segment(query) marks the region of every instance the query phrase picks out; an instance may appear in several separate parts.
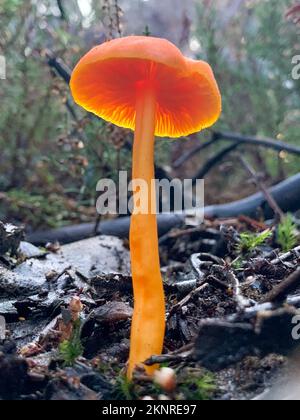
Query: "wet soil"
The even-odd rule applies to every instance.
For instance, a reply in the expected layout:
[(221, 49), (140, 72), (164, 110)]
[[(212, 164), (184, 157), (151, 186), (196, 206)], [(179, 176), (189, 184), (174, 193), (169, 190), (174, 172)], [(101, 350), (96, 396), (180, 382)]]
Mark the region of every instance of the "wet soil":
[[(149, 359), (148, 364), (159, 362), (175, 370), (178, 384), (170, 393), (160, 388), (146, 377), (142, 370), (136, 372), (134, 384), (128, 384), (124, 378), (129, 349), (129, 338), (133, 304), (128, 244), (114, 237), (97, 237), (60, 247), (55, 243), (42, 250), (24, 242), (19, 230), (14, 233), (10, 227), (9, 243), (3, 239), (0, 263), (0, 370), (0, 399), (53, 400), (141, 399), (147, 395), (153, 398), (186, 399), (246, 400), (253, 399), (298, 399), (300, 392), (295, 376), (298, 353), (298, 341), (292, 338), (293, 321), (300, 312), (299, 246), (285, 254), (277, 248), (275, 231), (264, 244), (245, 253), (239, 248), (240, 232), (248, 231), (262, 232), (265, 227), (250, 220), (207, 221), (199, 227), (185, 227), (171, 232), (161, 238), (161, 259), (167, 302), (167, 330), (163, 357)], [(3, 330), (3, 319), (7, 324)]]

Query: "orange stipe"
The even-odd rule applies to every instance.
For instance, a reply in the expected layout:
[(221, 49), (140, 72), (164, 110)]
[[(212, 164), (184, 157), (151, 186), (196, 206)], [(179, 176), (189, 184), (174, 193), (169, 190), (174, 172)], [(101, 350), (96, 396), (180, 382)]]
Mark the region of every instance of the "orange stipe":
[[(132, 36), (111, 41), (94, 48), (80, 60), (72, 75), (71, 88), (74, 100), (85, 109), (119, 126), (135, 130), (133, 153), (133, 180), (143, 180), (148, 186), (148, 194), (149, 214), (133, 214), (131, 219), (130, 244), (134, 297), (134, 312), (132, 324), (130, 353), (128, 376), (131, 380), (136, 365), (143, 364), (150, 356), (162, 353), (165, 328), (165, 306), (163, 286), (160, 268), (156, 215), (150, 213), (155, 206), (155, 198), (151, 193), (151, 182), (154, 178), (154, 154), (155, 136), (166, 137), (176, 137), (185, 136), (211, 126), (217, 121), (221, 112), (221, 96), (211, 68), (207, 63), (185, 58), (177, 48), (167, 40), (149, 37), (138, 37)], [(157, 367), (145, 367), (146, 371), (151, 375)], [(137, 202), (137, 191), (133, 195)]]
[[(160, 268), (156, 215), (151, 213), (150, 205), (155, 207), (155, 198), (151, 194), (151, 183), (154, 178), (154, 131), (157, 108), (155, 92), (152, 86), (139, 86), (137, 90), (136, 119), (136, 128), (133, 152), (133, 162), (132, 179), (141, 179), (148, 184), (148, 194), (145, 198), (149, 204), (149, 214), (133, 214), (131, 219), (130, 240), (132, 275), (135, 300), (131, 334), (131, 343), (128, 375), (131, 379), (136, 364), (143, 362), (151, 355), (162, 353), (165, 328), (165, 303), (162, 279)], [(153, 373), (157, 367), (145, 368), (149, 374)]]

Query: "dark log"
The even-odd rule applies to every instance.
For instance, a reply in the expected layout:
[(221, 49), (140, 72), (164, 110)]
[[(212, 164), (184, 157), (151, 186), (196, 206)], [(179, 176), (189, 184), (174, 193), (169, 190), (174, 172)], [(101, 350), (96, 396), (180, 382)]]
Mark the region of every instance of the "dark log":
[[(254, 219), (263, 214), (266, 219), (272, 218), (275, 214), (268, 204), (263, 193), (258, 193), (242, 200), (227, 204), (210, 206), (205, 208), (205, 216), (211, 218), (226, 218), (237, 217), (244, 215)], [(38, 245), (44, 245), (45, 243), (58, 241), (63, 244), (70, 243), (90, 237), (95, 236), (95, 224), (91, 223), (74, 226), (65, 227), (60, 229), (42, 232), (36, 232), (27, 236), (27, 240), (32, 243)], [(300, 209), (300, 173), (269, 189), (270, 193), (280, 207), (285, 212), (294, 212)], [(125, 217), (114, 220), (101, 222), (97, 233), (102, 234), (116, 236), (122, 238), (128, 238), (130, 222), (130, 217)], [(185, 218), (184, 214), (177, 214), (172, 213), (158, 215), (158, 227), (160, 236), (164, 235), (173, 228), (179, 227), (184, 224)]]
[[(243, 215), (256, 219), (259, 215), (259, 210), (262, 210), (262, 213), (267, 220), (274, 216), (274, 212), (269, 206), (263, 193), (258, 193), (244, 199), (231, 203), (222, 205), (210, 206), (205, 209), (205, 214), (210, 217), (221, 218), (227, 218), (236, 217)], [(294, 212), (300, 209), (300, 173), (269, 189), (270, 193), (280, 208), (285, 212)]]
[[(79, 225), (66, 227), (54, 230), (29, 234), (27, 238), (29, 242), (39, 245), (44, 245), (47, 243), (52, 242), (52, 243), (57, 241), (62, 244), (66, 244), (78, 241), (87, 238), (95, 236), (95, 223), (88, 223)], [(98, 234), (108, 235), (123, 238), (128, 238), (129, 234), (130, 220), (129, 216), (113, 220), (100, 223), (97, 233)], [(162, 236), (175, 227), (180, 227), (184, 222), (184, 216), (175, 214), (162, 214), (158, 216), (158, 223), (159, 235)]]

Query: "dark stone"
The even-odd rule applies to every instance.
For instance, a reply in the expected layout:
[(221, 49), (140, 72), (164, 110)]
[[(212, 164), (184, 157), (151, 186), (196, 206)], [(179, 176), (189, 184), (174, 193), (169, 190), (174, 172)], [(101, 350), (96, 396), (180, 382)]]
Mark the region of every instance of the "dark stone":
[(1, 371), (0, 380), (0, 399), (5, 400), (14, 400), (19, 398), (22, 393), (25, 393), (26, 389), (26, 385), (29, 379), (28, 372), (28, 367), (27, 362), (23, 359), (15, 355), (16, 348), (14, 343), (10, 342), (6, 342), (3, 346), (0, 347), (0, 373)]
[(13, 255), (15, 255), (16, 254), (21, 242), (24, 237), (24, 232), (23, 228), (17, 227), (13, 225), (9, 224), (4, 224), (0, 221), (0, 255), (4, 255), (5, 253), (9, 252)]
[(194, 356), (206, 368), (213, 371), (217, 371), (229, 366), (242, 360), (245, 356), (252, 355), (263, 357), (273, 353), (284, 355), (289, 355), (299, 346), (299, 342), (293, 339), (292, 334), (293, 325), (292, 321), (297, 312), (295, 308), (290, 307), (275, 309), (271, 307), (264, 307), (262, 306), (241, 315), (231, 316), (226, 319), (217, 319), (205, 320), (201, 323), (200, 328), (196, 342)]

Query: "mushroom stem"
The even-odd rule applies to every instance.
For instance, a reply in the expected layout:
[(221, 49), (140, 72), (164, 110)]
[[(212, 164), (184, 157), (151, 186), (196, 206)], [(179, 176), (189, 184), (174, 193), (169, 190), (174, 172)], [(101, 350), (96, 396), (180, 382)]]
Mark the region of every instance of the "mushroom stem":
[[(136, 126), (133, 153), (133, 180), (142, 180), (147, 189), (135, 190), (134, 195), (134, 209), (131, 221), (130, 238), (130, 243), (134, 298), (134, 311), (132, 323), (130, 354), (128, 373), (130, 380), (136, 366), (143, 363), (151, 356), (162, 353), (165, 330), (165, 303), (163, 285), (160, 267), (159, 250), (156, 213), (152, 210), (156, 208), (156, 196), (152, 191), (153, 181), (155, 177), (154, 168), (155, 123), (157, 106), (154, 86), (146, 84), (137, 87), (136, 118)], [(138, 200), (145, 202), (148, 198), (148, 214), (137, 214)], [(158, 366), (144, 367), (151, 376)]]

